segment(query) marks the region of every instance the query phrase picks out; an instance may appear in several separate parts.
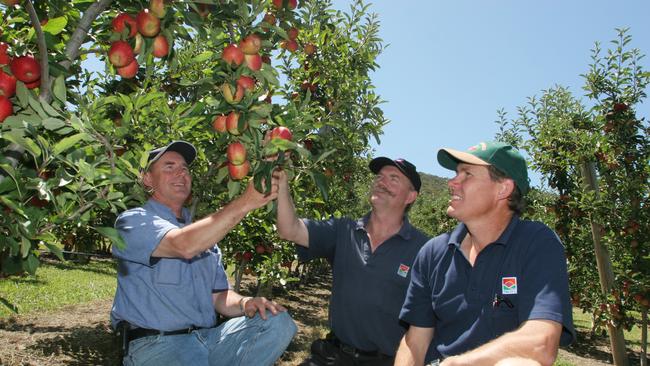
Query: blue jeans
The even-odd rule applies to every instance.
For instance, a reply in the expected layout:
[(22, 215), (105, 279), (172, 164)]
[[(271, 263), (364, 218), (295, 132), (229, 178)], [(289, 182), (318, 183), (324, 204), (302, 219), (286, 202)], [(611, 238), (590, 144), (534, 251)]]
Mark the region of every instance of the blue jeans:
[(291, 341), (297, 330), (295, 323), (287, 312), (281, 312), (274, 316), (267, 311), (268, 316), (266, 322), (257, 315), (253, 318), (241, 317), (231, 319), (215, 328), (200, 329), (188, 334), (163, 336), (157, 335), (136, 339), (130, 342), (128, 355), (123, 360), (125, 366), (166, 365), (170, 366), (193, 365), (243, 365), (272, 365), (279, 358)]

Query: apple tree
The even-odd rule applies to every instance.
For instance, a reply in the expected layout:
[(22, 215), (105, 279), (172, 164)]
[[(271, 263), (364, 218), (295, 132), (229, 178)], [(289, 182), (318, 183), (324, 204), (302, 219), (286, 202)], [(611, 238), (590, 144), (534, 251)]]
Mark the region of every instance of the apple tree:
[[(122, 245), (112, 226), (116, 214), (143, 201), (147, 195), (137, 183), (149, 149), (175, 139), (185, 139), (199, 147), (199, 156), (193, 168), (195, 180), (190, 206), (197, 216), (211, 212), (239, 193), (251, 178), (262, 191), (272, 170), (279, 166), (289, 170), (313, 212), (325, 217), (335, 211), (331, 199), (351, 199), (328, 193), (341, 192), (354, 180), (372, 137), (378, 138), (385, 121), (369, 75), (382, 48), (376, 19), (361, 1), (354, 2), (349, 14), (332, 11), (330, 1), (259, 1), (114, 1), (54, 0), (47, 2), (20, 1), (16, 4), (0, 6), (2, 13), (0, 42), (0, 128), (0, 190), (2, 207), (0, 250), (1, 273), (35, 272), (42, 249), (61, 255), (61, 248), (75, 248), (76, 243), (92, 241)], [(251, 215), (220, 246), (237, 265), (254, 250), (255, 257), (246, 260), (259, 275), (278, 279), (278, 266), (293, 257), (290, 247), (274, 244), (271, 209)], [(271, 132), (286, 127), (291, 134)]]
[(533, 167), (541, 172), (547, 185), (557, 193), (555, 202), (546, 207), (547, 212), (555, 216), (553, 226), (565, 245), (569, 264), (570, 286), (574, 305), (593, 315), (594, 332), (602, 327), (608, 330), (615, 364), (627, 364), (627, 359), (622, 330), (634, 326), (633, 310), (647, 314), (650, 285), (650, 220), (648, 206), (650, 202), (650, 142), (648, 121), (637, 116), (634, 107), (645, 99), (650, 73), (643, 70), (639, 62), (643, 56), (638, 49), (628, 49), (631, 38), (625, 29), (618, 31), (618, 38), (613, 41), (613, 47), (604, 54), (598, 42), (593, 50), (592, 63), (585, 76), (585, 88), (591, 107), (586, 107), (564, 87), (556, 87), (545, 91), (539, 99), (531, 98), (528, 105), (519, 109), (519, 117), (513, 121), (501, 120), (510, 136), (531, 155)]

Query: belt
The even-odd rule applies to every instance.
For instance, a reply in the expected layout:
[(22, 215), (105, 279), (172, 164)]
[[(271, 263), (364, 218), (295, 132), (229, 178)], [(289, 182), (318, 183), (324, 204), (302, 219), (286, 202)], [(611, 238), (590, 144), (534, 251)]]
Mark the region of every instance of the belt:
[(387, 355), (380, 352), (376, 350), (374, 351), (367, 351), (359, 349), (355, 347), (342, 342), (334, 336), (329, 339), (332, 344), (337, 347), (343, 352), (354, 357), (358, 357), (360, 356), (377, 358), (382, 359), (387, 358), (392, 358), (392, 356)]
[(127, 336), (128, 342), (141, 338), (145, 337), (158, 335), (163, 336), (175, 335), (188, 334), (195, 330), (202, 329), (201, 327), (192, 327), (183, 329), (171, 331), (162, 331), (153, 329), (139, 328), (129, 329), (127, 332)]

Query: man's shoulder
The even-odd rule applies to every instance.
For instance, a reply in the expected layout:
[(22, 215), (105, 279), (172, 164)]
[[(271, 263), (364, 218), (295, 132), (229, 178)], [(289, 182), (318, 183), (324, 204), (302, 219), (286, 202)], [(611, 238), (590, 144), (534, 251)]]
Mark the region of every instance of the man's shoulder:
[(537, 221), (520, 219), (518, 223), (515, 231), (517, 236), (534, 237), (544, 239), (558, 239), (554, 231), (544, 223)]

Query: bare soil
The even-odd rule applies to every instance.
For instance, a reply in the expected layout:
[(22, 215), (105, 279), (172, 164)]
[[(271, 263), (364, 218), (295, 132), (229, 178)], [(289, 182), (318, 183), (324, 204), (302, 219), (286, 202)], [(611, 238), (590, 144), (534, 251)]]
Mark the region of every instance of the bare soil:
[[(12, 366), (17, 365), (119, 365), (117, 343), (109, 324), (109, 316), (112, 299), (69, 306), (53, 312), (17, 316), (0, 320), (0, 365)], [(288, 308), (299, 328), (298, 333), (283, 356), (278, 362), (277, 366), (298, 365), (306, 356), (311, 342), (324, 335), (327, 322), (327, 306), (330, 295), (330, 276), (326, 274), (318, 274), (289, 290), (274, 290), (272, 294), (274, 300), (284, 305)], [(578, 342), (567, 349), (560, 350), (561, 357), (577, 366), (588, 365), (606, 365), (611, 364), (607, 338), (601, 337), (590, 338), (587, 334), (580, 334)], [(244, 282), (242, 293), (254, 293), (253, 279)], [(638, 356), (631, 364), (638, 364)]]

